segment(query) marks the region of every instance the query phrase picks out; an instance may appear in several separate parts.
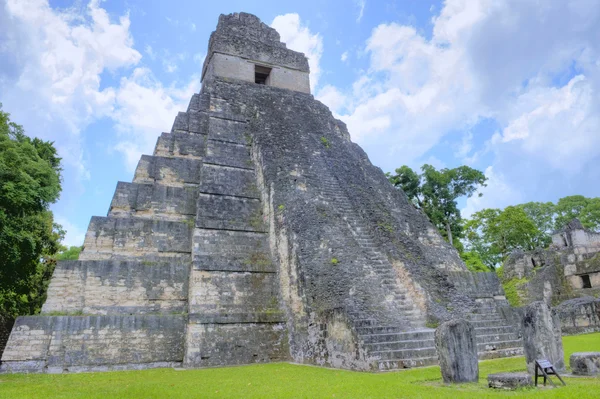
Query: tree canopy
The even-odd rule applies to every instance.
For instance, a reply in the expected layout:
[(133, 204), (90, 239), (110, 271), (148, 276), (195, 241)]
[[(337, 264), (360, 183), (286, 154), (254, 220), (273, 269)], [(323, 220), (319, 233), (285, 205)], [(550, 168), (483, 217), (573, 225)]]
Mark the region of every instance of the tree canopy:
[(453, 237), (460, 237), (462, 232), (462, 219), (457, 204), (457, 199), (461, 197), (471, 197), (479, 187), (485, 187), (486, 178), (483, 172), (466, 166), (462, 166), (451, 169), (445, 168), (438, 170), (433, 166), (426, 164), (421, 167), (422, 173), (418, 174), (409, 167), (405, 165), (395, 170), (395, 175), (387, 174), (388, 178), (395, 187), (402, 189), (412, 203), (423, 211), (450, 243), (454, 244)]
[(35, 313), (41, 306), (47, 283), (52, 272), (54, 261), (51, 257), (59, 248), (59, 243), (64, 234), (63, 230), (55, 224), (49, 206), (58, 200), (61, 189), (61, 170), (60, 161), (53, 143), (26, 136), (22, 126), (10, 121), (10, 114), (3, 112), (0, 103), (0, 255), (0, 313), (12, 316)]
[(464, 235), (463, 241), (467, 251), (476, 253), (485, 265), (493, 269), (499, 266), (512, 251), (521, 249), (525, 251), (548, 247), (551, 242), (552, 231), (563, 228), (566, 224), (575, 218), (579, 219), (585, 227), (596, 231), (600, 225), (600, 198), (589, 198), (579, 195), (563, 197), (555, 204), (551, 202), (530, 202), (514, 206), (509, 206), (504, 209), (484, 209), (474, 214), (463, 223)]

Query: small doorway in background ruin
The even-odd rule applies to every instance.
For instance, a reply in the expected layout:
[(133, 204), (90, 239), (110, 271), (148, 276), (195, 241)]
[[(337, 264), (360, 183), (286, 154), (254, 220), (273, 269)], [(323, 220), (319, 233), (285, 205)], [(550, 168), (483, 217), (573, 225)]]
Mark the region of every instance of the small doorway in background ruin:
[(271, 71), (271, 68), (266, 67), (258, 65), (255, 65), (255, 83), (260, 84), (266, 85)]
[(582, 284), (582, 288), (592, 288), (591, 283), (590, 276), (588, 275), (581, 275)]

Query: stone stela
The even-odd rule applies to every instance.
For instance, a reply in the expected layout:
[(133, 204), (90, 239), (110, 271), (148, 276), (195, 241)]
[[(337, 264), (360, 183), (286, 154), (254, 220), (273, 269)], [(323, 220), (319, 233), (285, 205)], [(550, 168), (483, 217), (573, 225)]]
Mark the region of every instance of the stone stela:
[(187, 109), (176, 116), (171, 132), (160, 134), (153, 154), (141, 156), (132, 182), (118, 182), (107, 216), (92, 216), (79, 260), (58, 263), (40, 316), (19, 317), (2, 356), (1, 371), (53, 373), (171, 367), (206, 367), (286, 361), (365, 371), (392, 370), (438, 364), (433, 327), (451, 319), (466, 319), (472, 324), (479, 359), (522, 355), (522, 341), (496, 274), (469, 272), (453, 247), (446, 243), (434, 226), (397, 191), (357, 144), (353, 143), (344, 123), (335, 119), (329, 109), (310, 94), (309, 64), (304, 54), (288, 49), (277, 32), (249, 13), (221, 14), (216, 30), (211, 34), (202, 74), (202, 92), (193, 95)]

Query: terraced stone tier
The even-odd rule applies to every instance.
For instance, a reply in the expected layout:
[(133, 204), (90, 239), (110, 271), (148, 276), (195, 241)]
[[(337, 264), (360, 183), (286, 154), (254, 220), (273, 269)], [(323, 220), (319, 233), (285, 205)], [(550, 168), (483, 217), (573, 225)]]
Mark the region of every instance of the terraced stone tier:
[(72, 314), (137, 314), (159, 313), (166, 314), (187, 312), (189, 262), (166, 261), (142, 261), (110, 260), (90, 261), (59, 261), (55, 269), (48, 290), (48, 298), (42, 308), (42, 315), (57, 313)]
[(133, 182), (136, 183), (150, 183), (159, 182), (164, 185), (178, 186), (182, 187), (186, 185), (198, 185), (201, 181), (200, 176), (202, 161), (198, 159), (183, 158), (177, 157), (167, 157), (142, 155), (141, 159), (136, 169)]
[(185, 322), (183, 315), (138, 315), (134, 316), (120, 315), (112, 316), (33, 316), (19, 317), (16, 321), (7, 346), (7, 350), (3, 353), (0, 371), (9, 372), (45, 372), (52, 373), (122, 369), (135, 369), (159, 367), (171, 367), (180, 365), (183, 359)]
[(193, 186), (176, 187), (159, 184), (147, 184), (119, 182), (112, 200), (109, 212), (109, 217), (130, 217), (151, 219), (174, 220), (188, 220), (196, 215), (196, 204), (198, 193), (197, 187)]
[(192, 244), (192, 226), (188, 222), (132, 218), (104, 217), (94, 216), (90, 223), (84, 244), (84, 250), (80, 255), (80, 260), (95, 260), (125, 258), (143, 258), (147, 256), (159, 257), (164, 256), (189, 256)]
[(153, 155), (161, 157), (174, 157), (194, 159), (203, 159), (206, 154), (206, 134), (195, 133), (179, 132), (175, 132), (171, 133), (162, 133), (159, 137)]

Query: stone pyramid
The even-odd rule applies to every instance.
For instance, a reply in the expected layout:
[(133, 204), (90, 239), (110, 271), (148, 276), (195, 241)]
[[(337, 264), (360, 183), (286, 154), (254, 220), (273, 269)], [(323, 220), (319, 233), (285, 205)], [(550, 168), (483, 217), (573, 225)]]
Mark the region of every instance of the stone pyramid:
[(79, 261), (60, 262), (54, 273), (41, 315), (18, 318), (2, 358), (1, 371), (62, 372), (170, 367), (205, 367), (280, 361), (288, 361), (359, 370), (386, 370), (436, 364), (437, 358), (433, 342), (433, 326), (453, 318), (469, 318), (477, 327), (480, 358), (520, 354), (521, 342), (501, 287), (494, 273), (469, 273), (453, 248), (444, 241), (426, 217), (410, 204), (404, 194), (391, 186), (380, 169), (372, 165), (363, 150), (351, 140), (345, 125), (310, 94), (308, 62), (304, 54), (287, 49), (276, 32), (251, 14), (221, 15), (216, 31), (212, 33), (202, 75), (202, 91), (192, 97), (186, 112), (178, 113), (171, 132), (159, 136), (153, 156), (142, 156), (132, 183), (118, 182), (107, 217), (92, 217)]

